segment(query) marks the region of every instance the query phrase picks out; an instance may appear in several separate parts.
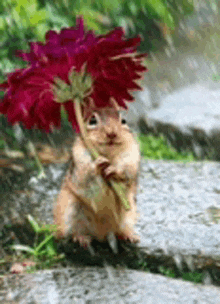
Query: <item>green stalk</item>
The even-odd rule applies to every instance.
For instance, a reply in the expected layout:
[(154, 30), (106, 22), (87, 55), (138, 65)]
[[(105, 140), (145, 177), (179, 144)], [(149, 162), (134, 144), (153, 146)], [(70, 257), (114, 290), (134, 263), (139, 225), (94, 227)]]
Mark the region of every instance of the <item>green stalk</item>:
[[(76, 116), (82, 137), (87, 148), (90, 152), (93, 158), (96, 159), (100, 156), (99, 155), (97, 151), (95, 149), (90, 141), (87, 136), (86, 131), (84, 124), (82, 113), (80, 98), (79, 97), (75, 97), (74, 102), (74, 104)], [(125, 209), (126, 210), (130, 210), (130, 205), (128, 200), (120, 184), (112, 180), (109, 181), (111, 186), (114, 190), (117, 195), (120, 199)]]
[(77, 96), (74, 100), (74, 104), (76, 116), (80, 130), (81, 134), (85, 144), (86, 144), (87, 149), (89, 150), (91, 154), (94, 159), (97, 159), (99, 155), (98, 153), (92, 145), (92, 144), (88, 138), (86, 132), (86, 130), (84, 124), (82, 113), (80, 98), (78, 97)]
[(41, 163), (41, 162), (37, 154), (36, 149), (33, 143), (29, 140), (27, 145), (27, 149), (28, 148), (30, 152), (32, 152), (33, 155), (39, 170), (38, 178), (40, 178), (38, 179), (44, 178), (46, 177), (44, 169), (42, 164)]

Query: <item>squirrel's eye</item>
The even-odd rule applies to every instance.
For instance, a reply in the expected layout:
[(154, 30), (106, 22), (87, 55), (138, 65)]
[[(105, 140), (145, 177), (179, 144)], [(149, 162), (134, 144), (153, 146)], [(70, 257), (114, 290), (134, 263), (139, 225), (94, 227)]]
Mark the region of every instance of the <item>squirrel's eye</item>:
[(121, 121), (122, 124), (126, 124), (127, 123), (126, 119), (122, 118)]
[(90, 119), (89, 121), (89, 125), (92, 126), (98, 125), (97, 124), (97, 120), (94, 114)]

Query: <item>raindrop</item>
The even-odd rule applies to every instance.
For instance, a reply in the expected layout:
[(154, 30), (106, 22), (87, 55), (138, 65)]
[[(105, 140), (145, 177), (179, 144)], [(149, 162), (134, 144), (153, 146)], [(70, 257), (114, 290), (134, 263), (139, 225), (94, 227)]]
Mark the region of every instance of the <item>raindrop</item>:
[(208, 271), (204, 271), (203, 283), (206, 285), (212, 285), (213, 280), (212, 279), (209, 272)]

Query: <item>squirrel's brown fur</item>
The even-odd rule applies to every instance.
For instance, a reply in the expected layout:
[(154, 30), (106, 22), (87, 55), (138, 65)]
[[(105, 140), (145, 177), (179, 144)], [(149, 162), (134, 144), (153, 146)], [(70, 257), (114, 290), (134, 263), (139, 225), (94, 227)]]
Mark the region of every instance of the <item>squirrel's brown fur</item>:
[[(102, 108), (90, 113), (85, 120), (88, 137), (92, 144), (99, 153), (101, 157), (94, 161), (79, 134), (74, 143), (72, 150), (72, 162), (68, 172), (63, 182), (60, 193), (58, 197), (54, 211), (55, 224), (57, 225), (57, 237), (61, 238), (71, 234), (74, 241), (78, 241), (82, 244), (89, 244), (93, 238), (97, 239), (101, 241), (105, 240), (109, 233), (113, 233), (122, 238), (134, 242), (138, 241), (138, 237), (134, 234), (133, 229), (136, 219), (136, 204), (135, 200), (140, 158), (139, 147), (127, 125), (122, 120), (118, 111), (113, 108)], [(125, 210), (108, 181), (110, 178), (119, 182), (124, 189), (131, 208), (128, 212)]]

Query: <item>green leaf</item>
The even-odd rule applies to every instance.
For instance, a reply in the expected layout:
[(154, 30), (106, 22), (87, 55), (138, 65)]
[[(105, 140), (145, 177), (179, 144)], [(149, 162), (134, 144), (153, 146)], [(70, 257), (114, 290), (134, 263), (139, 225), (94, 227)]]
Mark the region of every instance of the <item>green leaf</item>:
[(193, 273), (189, 272), (185, 272), (187, 273), (182, 273), (182, 277), (184, 280), (191, 281), (197, 283), (202, 282), (202, 279), (204, 275), (202, 274), (204, 273), (192, 272)]
[(48, 26), (44, 23), (40, 24), (38, 24), (38, 26), (33, 29), (33, 31), (40, 41), (45, 41), (45, 36), (46, 32), (50, 30), (50, 27)]
[(11, 12), (11, 17), (16, 23), (17, 24), (19, 25), (21, 22), (22, 24), (26, 22), (23, 20), (21, 20), (21, 16), (20, 18), (19, 14), (16, 9), (13, 9)]
[(8, 73), (14, 70), (15, 69), (15, 65), (12, 61), (7, 58), (8, 59), (3, 59), (5, 60), (1, 63), (4, 71), (4, 73)]
[(49, 15), (47, 11), (45, 10), (41, 10), (36, 12), (32, 15), (31, 15), (30, 19), (30, 23), (33, 27), (33, 25), (36, 26), (41, 22), (45, 21), (45, 20)]
[(169, 27), (173, 28), (175, 24), (174, 23), (174, 19), (168, 8), (168, 6), (164, 4), (165, 3), (161, 0), (143, 0), (141, 1), (143, 6), (147, 6), (151, 8), (162, 21), (166, 23)]
[(35, 233), (40, 233), (41, 232), (41, 228), (40, 227), (33, 217), (29, 214), (27, 217), (27, 218), (33, 229)]
[[(62, 15), (57, 13), (56, 9), (51, 5), (47, 3), (46, 5), (46, 9), (48, 13), (48, 20), (54, 24), (59, 25), (61, 27), (66, 27), (70, 26), (69, 22), (68, 21), (68, 16), (62, 16)], [(71, 14), (71, 12), (69, 16), (73, 16)]]
[(136, 3), (132, 1), (126, 4), (128, 5), (128, 6), (132, 14), (132, 15), (136, 16), (137, 15), (139, 10), (140, 10), (140, 7), (138, 7), (137, 3)]
[(49, 232), (50, 233), (58, 231), (57, 230), (57, 226), (54, 224), (46, 224), (41, 227), (41, 232)]
[(100, 17), (100, 13), (97, 11), (87, 7), (84, 7), (75, 13), (78, 15), (82, 15), (86, 21), (87, 22), (85, 22), (88, 28), (91, 29), (96, 30), (94, 31), (100, 32), (100, 27), (98, 23), (98, 21)]
[(44, 241), (41, 242), (35, 249), (35, 250), (38, 254), (40, 250), (55, 236), (52, 235), (47, 236), (44, 240)]
[(4, 30), (5, 26), (6, 26), (5, 21), (5, 17), (0, 17), (0, 30)]
[(175, 160), (192, 161), (194, 160), (194, 157), (192, 153), (186, 152), (180, 152), (182, 153), (177, 152), (174, 148), (169, 146), (166, 142), (163, 136), (157, 137), (150, 135), (147, 136), (142, 134), (138, 136), (138, 140), (140, 144), (140, 146), (141, 154), (145, 157), (155, 159), (171, 159)]
[(179, 4), (182, 9), (183, 11), (183, 14), (188, 14), (193, 12), (194, 7), (193, 3), (194, 5), (194, 0), (181, 0), (181, 3), (178, 2), (178, 6)]
[(49, 242), (46, 246), (46, 250), (48, 255), (51, 256), (56, 256), (57, 254), (56, 249), (55, 251), (53, 242)]
[(122, 8), (122, 2), (124, 1), (116, 0), (102, 0), (103, 6), (104, 7), (106, 11), (114, 11), (116, 12), (121, 10)]
[(20, 14), (24, 14), (24, 12), (28, 12), (26, 13), (30, 14), (36, 11), (37, 11), (38, 4), (36, 0), (17, 0), (17, 4), (16, 8), (15, 8), (18, 13)]
[(35, 250), (28, 246), (22, 245), (13, 245), (9, 247), (15, 250), (27, 252), (35, 255)]

